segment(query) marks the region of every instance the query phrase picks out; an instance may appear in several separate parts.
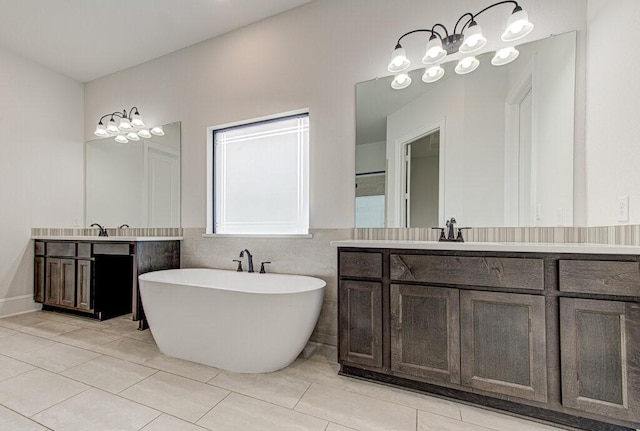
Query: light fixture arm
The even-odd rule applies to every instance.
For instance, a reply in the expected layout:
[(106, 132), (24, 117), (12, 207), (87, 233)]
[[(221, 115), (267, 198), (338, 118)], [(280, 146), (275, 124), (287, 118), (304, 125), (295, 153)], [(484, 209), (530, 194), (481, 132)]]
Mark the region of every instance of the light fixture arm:
[[(465, 29), (469, 26), (471, 22), (475, 21), (476, 17), (490, 9), (503, 4), (514, 4), (514, 11), (521, 6), (514, 0), (505, 0), (493, 4), (486, 7), (475, 14), (467, 13), (461, 16), (456, 24), (455, 28), (465, 16), (469, 15), (470, 17), (462, 27), (460, 30), (461, 33), (463, 33)], [(454, 27), (454, 33), (456, 32)]]
[(417, 29), (408, 32), (399, 37), (398, 42), (397, 40), (396, 48), (401, 45), (400, 43), (403, 38), (411, 34), (421, 32), (427, 32), (436, 35), (441, 39), (443, 39), (442, 38), (439, 33), (438, 33), (431, 29)]

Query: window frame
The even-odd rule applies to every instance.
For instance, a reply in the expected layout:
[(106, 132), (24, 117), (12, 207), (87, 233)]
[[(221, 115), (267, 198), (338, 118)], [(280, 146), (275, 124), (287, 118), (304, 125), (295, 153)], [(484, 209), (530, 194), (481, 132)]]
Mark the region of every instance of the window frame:
[(206, 228), (203, 236), (256, 237), (300, 237), (309, 238), (312, 236), (309, 232), (309, 209), (310, 205), (309, 192), (310, 163), (309, 159), (310, 143), (310, 135), (306, 146), (302, 149), (304, 161), (303, 162), (302, 194), (306, 233), (219, 233), (215, 232), (215, 219), (216, 215), (215, 200), (216, 185), (215, 168), (215, 151), (214, 132), (224, 130), (232, 129), (245, 126), (250, 126), (303, 116), (307, 116), (310, 126), (310, 113), (308, 108), (304, 108), (296, 110), (245, 120), (213, 126), (207, 127), (207, 189)]

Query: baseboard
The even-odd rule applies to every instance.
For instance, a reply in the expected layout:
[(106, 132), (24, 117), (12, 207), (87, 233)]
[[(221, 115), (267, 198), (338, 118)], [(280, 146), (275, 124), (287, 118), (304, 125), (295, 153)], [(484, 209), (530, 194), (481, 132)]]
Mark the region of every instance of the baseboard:
[(33, 300), (33, 294), (25, 295), (4, 298), (0, 298), (0, 317), (6, 317), (21, 314), (32, 312), (41, 309), (41, 304), (37, 303)]

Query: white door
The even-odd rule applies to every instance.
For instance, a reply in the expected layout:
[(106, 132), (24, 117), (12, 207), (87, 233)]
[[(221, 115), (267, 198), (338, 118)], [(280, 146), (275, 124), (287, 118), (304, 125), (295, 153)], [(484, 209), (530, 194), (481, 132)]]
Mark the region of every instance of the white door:
[(518, 164), (519, 168), (518, 181), (518, 226), (532, 226), (536, 225), (535, 173), (535, 156), (532, 145), (532, 102), (531, 91), (529, 91), (522, 100), (519, 105), (518, 117), (519, 131), (519, 160)]

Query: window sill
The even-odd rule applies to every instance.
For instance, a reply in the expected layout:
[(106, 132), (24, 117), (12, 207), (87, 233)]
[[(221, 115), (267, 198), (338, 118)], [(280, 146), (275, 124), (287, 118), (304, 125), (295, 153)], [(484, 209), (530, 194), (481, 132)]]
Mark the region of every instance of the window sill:
[(313, 234), (310, 233), (306, 234), (214, 234), (205, 233), (201, 235), (204, 238), (276, 238), (299, 239), (309, 239), (313, 238)]

